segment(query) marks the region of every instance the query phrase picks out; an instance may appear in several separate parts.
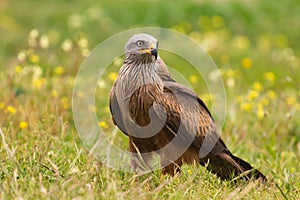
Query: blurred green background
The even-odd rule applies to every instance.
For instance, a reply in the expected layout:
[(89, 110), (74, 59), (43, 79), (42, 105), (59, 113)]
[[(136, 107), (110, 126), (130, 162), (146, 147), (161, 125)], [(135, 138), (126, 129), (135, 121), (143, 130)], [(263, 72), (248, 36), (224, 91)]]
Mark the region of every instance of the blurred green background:
[(48, 34), (54, 33), (58, 34), (60, 39), (67, 37), (72, 37), (83, 33), (89, 40), (92, 47), (100, 41), (116, 33), (130, 28), (148, 26), (156, 26), (168, 28), (179, 26), (187, 33), (194, 31), (204, 32), (211, 28), (209, 22), (204, 26), (199, 25), (199, 18), (202, 16), (210, 16), (217, 15), (223, 17), (226, 28), (231, 31), (233, 35), (245, 35), (251, 38), (251, 44), (260, 34), (281, 34), (287, 37), (290, 47), (296, 50), (299, 45), (299, 15), (300, 7), (298, 2), (290, 0), (282, 2), (278, 1), (248, 1), (243, 3), (238, 1), (222, 1), (218, 2), (202, 1), (126, 1), (72, 1), (40, 1), (36, 0), (28, 1), (12, 1), (2, 0), (0, 4), (1, 14), (1, 42), (2, 46), (1, 51), (4, 56), (17, 52), (21, 45), (25, 45), (25, 39), (28, 33), (31, 29), (36, 28), (42, 32)]
[[(184, 1), (107, 1), (97, 2), (88, 0), (83, 2), (79, 1), (8, 1), (2, 0), (0, 5), (1, 13), (0, 23), (1, 45), (0, 51), (2, 68), (6, 69), (13, 58), (23, 49), (27, 49), (29, 31), (36, 28), (42, 35), (46, 35), (50, 43), (50, 47), (48, 51), (52, 52), (64, 62), (66, 58), (58, 53), (60, 45), (68, 38), (77, 41), (81, 38), (87, 38), (89, 49), (95, 47), (98, 43), (112, 35), (131, 28), (150, 26), (155, 26), (174, 29), (191, 36), (207, 49), (219, 67), (223, 67), (221, 61), (230, 63), (230, 67), (236, 67), (240, 64), (243, 57), (250, 57), (256, 70), (252, 70), (250, 75), (246, 75), (245, 81), (250, 81), (246, 78), (256, 78), (261, 68), (265, 70), (272, 69), (282, 75), (281, 71), (295, 78), (298, 61), (289, 62), (299, 55), (300, 28), (299, 19), (300, 6), (298, 2), (290, 0), (285, 2), (273, 1), (249, 1), (245, 2), (233, 1)], [(72, 66), (73, 70), (79, 66)]]

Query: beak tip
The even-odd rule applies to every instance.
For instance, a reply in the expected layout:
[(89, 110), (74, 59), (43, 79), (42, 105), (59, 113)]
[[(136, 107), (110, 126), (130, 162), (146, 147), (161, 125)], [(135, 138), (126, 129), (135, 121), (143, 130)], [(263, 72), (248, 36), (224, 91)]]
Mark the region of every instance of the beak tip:
[(156, 48), (152, 50), (151, 49), (151, 53), (155, 58), (155, 60), (157, 60), (158, 54), (158, 52)]

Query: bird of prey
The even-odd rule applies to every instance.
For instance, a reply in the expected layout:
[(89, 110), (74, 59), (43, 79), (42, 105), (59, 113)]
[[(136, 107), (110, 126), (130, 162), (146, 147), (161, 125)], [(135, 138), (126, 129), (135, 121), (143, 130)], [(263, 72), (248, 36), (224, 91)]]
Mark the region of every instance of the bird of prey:
[[(247, 162), (233, 155), (219, 136), (212, 116), (203, 101), (190, 89), (180, 84), (173, 80), (166, 65), (158, 55), (158, 40), (149, 34), (138, 34), (131, 37), (125, 46), (125, 56), (123, 65), (119, 72), (110, 94), (110, 109), (113, 121), (123, 133), (129, 137), (129, 150), (131, 153), (131, 166), (134, 171), (141, 167), (142, 163), (146, 165), (150, 162), (153, 152), (159, 155), (162, 169), (162, 174), (169, 174), (173, 176), (180, 171), (181, 164), (199, 164), (203, 166), (223, 180), (230, 180), (235, 177), (242, 177), (247, 180), (256, 179), (265, 182), (267, 179), (259, 170), (255, 169)], [(208, 143), (204, 144), (205, 138), (211, 138)], [(201, 147), (204, 152), (203, 156), (200, 155)]]

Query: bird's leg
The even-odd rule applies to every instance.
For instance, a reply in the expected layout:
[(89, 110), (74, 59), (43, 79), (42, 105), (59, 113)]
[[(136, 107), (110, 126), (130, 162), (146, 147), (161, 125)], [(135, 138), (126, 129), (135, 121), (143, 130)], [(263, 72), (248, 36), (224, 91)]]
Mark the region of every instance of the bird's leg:
[[(169, 174), (170, 175), (173, 177), (175, 174), (180, 173), (180, 168), (182, 164), (182, 159), (180, 158), (175, 161), (169, 161), (165, 154), (162, 154), (161, 157), (162, 174), (163, 175)], [(169, 164), (166, 164), (167, 163)]]
[(162, 175), (164, 175), (168, 174), (172, 176), (172, 178), (175, 174), (180, 173), (180, 166), (177, 164), (172, 164), (174, 163), (170, 164), (167, 166), (162, 168)]

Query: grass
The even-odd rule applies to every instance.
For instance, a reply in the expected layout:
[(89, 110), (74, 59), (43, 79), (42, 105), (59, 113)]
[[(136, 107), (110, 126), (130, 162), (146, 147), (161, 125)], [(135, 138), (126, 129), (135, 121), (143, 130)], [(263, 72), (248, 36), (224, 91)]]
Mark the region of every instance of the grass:
[[(279, 3), (272, 1), (238, 3), (234, 1), (227, 1), (217, 4), (206, 2), (199, 3), (191, 2), (126, 2), (120, 3), (116, 1), (99, 3), (90, 0), (66, 2), (57, 1), (40, 2), (25, 0), (27, 1), (1, 1), (0, 6), (0, 42), (0, 92), (0, 199), (7, 199), (190, 199), (300, 199), (300, 130), (299, 123), (300, 119), (299, 44), (299, 16), (300, 6), (292, 0)], [(188, 35), (205, 47), (221, 71), (226, 88), (227, 102), (227, 113), (222, 136), (231, 151), (251, 163), (265, 174), (272, 184), (267, 186), (260, 186), (255, 183), (242, 183), (234, 184), (228, 181), (221, 181), (202, 167), (194, 166), (184, 166), (181, 174), (173, 178), (169, 177), (161, 179), (159, 171), (144, 175), (133, 174), (110, 169), (91, 156), (79, 138), (74, 124), (71, 105), (73, 84), (77, 71), (88, 52), (100, 42), (110, 36), (121, 31), (140, 26), (157, 26), (175, 29)], [(101, 80), (96, 95), (96, 111), (100, 125), (108, 136), (115, 130), (108, 109), (108, 95), (122, 60), (115, 60), (107, 70)], [(186, 62), (175, 56), (162, 51), (161, 56), (167, 64), (183, 74), (203, 100), (209, 105), (215, 100), (208, 93), (203, 81), (192, 69), (187, 69)], [(123, 148), (127, 149), (127, 138), (118, 130), (114, 143)]]

